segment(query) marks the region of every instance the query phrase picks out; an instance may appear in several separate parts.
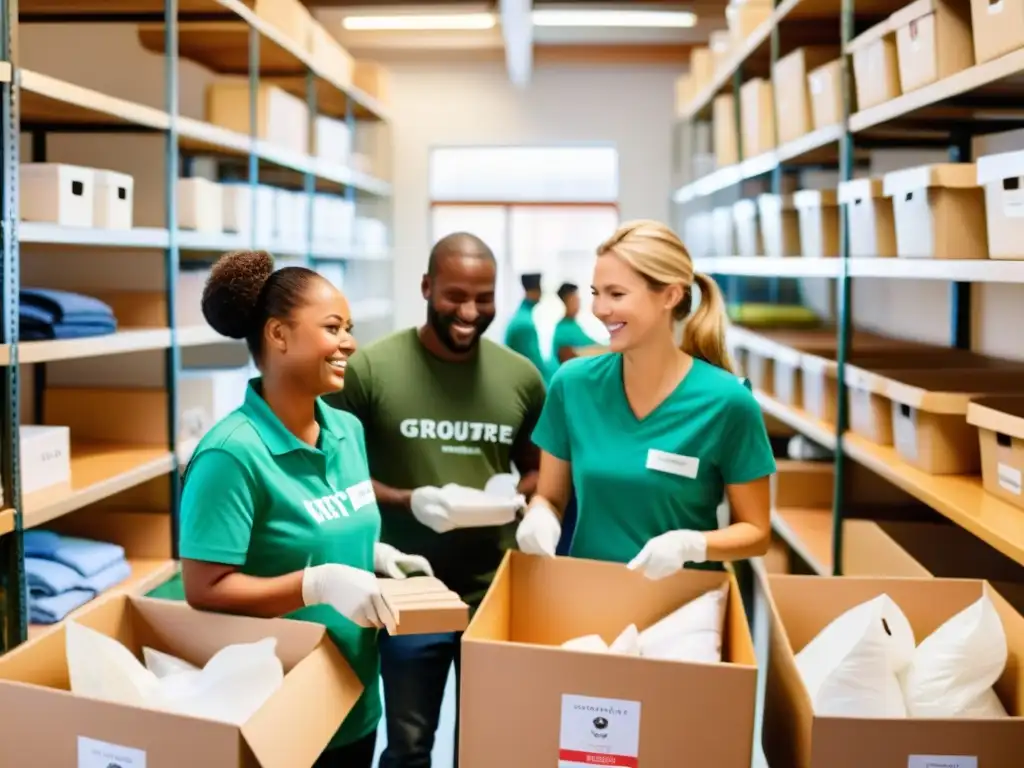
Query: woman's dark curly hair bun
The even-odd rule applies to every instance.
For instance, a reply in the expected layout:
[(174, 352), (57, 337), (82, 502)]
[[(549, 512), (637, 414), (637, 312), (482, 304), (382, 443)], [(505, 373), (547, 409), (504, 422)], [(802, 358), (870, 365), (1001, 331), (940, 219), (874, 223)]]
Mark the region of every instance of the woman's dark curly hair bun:
[(244, 339), (252, 335), (262, 318), (260, 295), (274, 270), (274, 258), (265, 251), (242, 250), (229, 253), (220, 258), (212, 268), (202, 295), (202, 311), (206, 320), (215, 331), (230, 338)]

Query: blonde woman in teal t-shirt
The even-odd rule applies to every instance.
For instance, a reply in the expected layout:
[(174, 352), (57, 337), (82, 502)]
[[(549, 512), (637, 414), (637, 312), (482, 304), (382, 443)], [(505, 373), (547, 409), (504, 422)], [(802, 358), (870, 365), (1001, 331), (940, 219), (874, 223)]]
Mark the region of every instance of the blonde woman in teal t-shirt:
[[(578, 499), (578, 518), (569, 551), (570, 556), (621, 562), (657, 580), (687, 567), (721, 570), (722, 562), (763, 555), (770, 541), (769, 480), (776, 467), (758, 402), (731, 369), (724, 342), (724, 301), (714, 280), (695, 272), (687, 249), (669, 228), (655, 221), (628, 222), (599, 247), (593, 282), (593, 312), (610, 331), (610, 354), (569, 360), (554, 375), (533, 439), (542, 451), (538, 489), (516, 533), (521, 551), (553, 557), (561, 531), (561, 517), (572, 487)], [(731, 523), (720, 529), (716, 511), (725, 493), (731, 506)], [(681, 347), (675, 340), (676, 324), (685, 321)], [(692, 315), (694, 284), (700, 289), (700, 304)]]

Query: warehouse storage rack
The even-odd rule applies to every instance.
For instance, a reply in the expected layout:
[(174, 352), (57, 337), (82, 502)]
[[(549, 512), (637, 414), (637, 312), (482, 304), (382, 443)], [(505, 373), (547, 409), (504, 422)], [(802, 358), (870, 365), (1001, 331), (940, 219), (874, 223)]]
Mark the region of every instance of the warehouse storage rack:
[[(1019, 109), (1021, 90), (1011, 79), (1024, 74), (1024, 48), (987, 61), (873, 107), (855, 112), (849, 43), (857, 35), (909, 4), (905, 0), (776, 0), (770, 15), (740, 46), (734, 47), (718, 66), (712, 79), (679, 109), (677, 128), (684, 155), (711, 118), (712, 101), (721, 94), (733, 94), (735, 133), (739, 142), (739, 162), (688, 181), (673, 192), (674, 214), (680, 225), (692, 215), (762, 192), (782, 193), (791, 174), (812, 170), (838, 171), (840, 181), (851, 179), (871, 149), (946, 149), (950, 162), (970, 162), (973, 138), (1021, 128), (1024, 122)], [(838, 412), (835, 425), (822, 423), (762, 392), (756, 393), (764, 412), (834, 453), (834, 479), (831, 524), (831, 558), (824, 552), (819, 572), (843, 575), (843, 521), (867, 514), (850, 504), (850, 470), (865, 467), (1000, 553), (991, 555), (1011, 567), (1024, 565), (1024, 517), (1018, 509), (983, 491), (980, 478), (932, 476), (906, 465), (889, 449), (880, 448), (848, 434), (847, 389), (843, 371), (849, 357), (851, 332), (851, 283), (856, 277), (903, 281), (941, 281), (949, 284), (951, 303), (947, 343), (952, 347), (971, 348), (972, 286), (981, 283), (1024, 284), (1024, 261), (850, 258), (845, 205), (840, 207), (840, 258), (788, 258), (713, 256), (696, 259), (696, 269), (715, 276), (735, 297), (740, 277), (773, 281), (822, 277), (834, 283), (834, 318), (837, 332)], [(770, 77), (776, 61), (798, 48), (810, 45), (837, 45), (842, 52), (840, 70), (843, 107), (841, 124), (819, 129), (753, 158), (744, 154), (739, 91), (750, 77)]]
[[(266, 248), (278, 256), (319, 268), (328, 263), (343, 268), (364, 263), (386, 269), (387, 297), (351, 296), (354, 321), (390, 323), (390, 255), (313, 242), (312, 195), (319, 190), (334, 191), (370, 210), (390, 228), (390, 184), (372, 175), (275, 146), (257, 138), (257, 94), (261, 81), (270, 82), (305, 100), (311, 116), (319, 113), (345, 120), (351, 131), (364, 128), (379, 141), (388, 141), (389, 116), (386, 107), (370, 95), (327, 74), (308, 52), (256, 12), (252, 0), (126, 0), (115, 4), (92, 0), (2, 0), (0, 50), (3, 187), (0, 199), (2, 223), (3, 336), (0, 340), (0, 373), (3, 383), (3, 425), (0, 451), (3, 503), (0, 513), (0, 653), (27, 639), (30, 629), (25, 598), (23, 532), (148, 482), (168, 479), (173, 550), (160, 560), (146, 560), (118, 590), (147, 591), (175, 572), (180, 472), (189, 450), (179, 445), (176, 393), (183, 349), (229, 342), (208, 327), (180, 327), (175, 318), (175, 295), (181, 259), (211, 260), (221, 252), (248, 247)], [(35, 392), (42, 396), (47, 362), (155, 351), (162, 354), (168, 445), (126, 449), (121, 447), (83, 449), (79, 462), (73, 444), (71, 485), (23, 496), (19, 468), (19, 429), (25, 368), (33, 366)], [(31, 162), (47, 159), (47, 136), (55, 134), (117, 135), (146, 133), (164, 137), (165, 227), (124, 230), (82, 229), (18, 221), (19, 138), (24, 132), (31, 138)], [(19, 342), (19, 247), (21, 242), (163, 253), (166, 326), (159, 328), (128, 328), (111, 335), (60, 341)], [(164, 109), (143, 106), (19, 66), (19, 24), (76, 24), (82, 29), (82, 56), (87, 56), (90, 23), (139, 25), (142, 47), (163, 55)], [(208, 233), (180, 230), (176, 201), (176, 179), (193, 174), (194, 158), (211, 158), (221, 180), (247, 180), (250, 187), (266, 181), (303, 190), (310, 198), (305, 242), (266, 244), (256, 242), (255, 214), (251, 233)], [(189, 59), (220, 75), (249, 76), (249, 136), (179, 114), (180, 65)]]

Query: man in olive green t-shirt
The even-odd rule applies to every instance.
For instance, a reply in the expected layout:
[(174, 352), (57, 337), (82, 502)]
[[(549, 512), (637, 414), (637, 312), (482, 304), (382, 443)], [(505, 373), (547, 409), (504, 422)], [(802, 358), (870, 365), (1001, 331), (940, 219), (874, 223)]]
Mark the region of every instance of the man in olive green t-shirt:
[[(370, 470), (382, 518), (382, 541), (427, 558), (437, 576), (475, 608), (487, 589), (506, 548), (514, 544), (514, 523), (502, 527), (448, 528), (425, 518), (414, 497), (414, 490), (453, 484), (482, 489), (491, 476), (517, 469), (521, 477), (518, 491), (529, 497), (535, 488), (539, 456), (530, 438), (543, 406), (545, 392), (542, 376), (525, 357), (481, 337), (495, 316), (496, 261), (488, 245), (473, 235), (458, 232), (439, 241), (432, 250), (421, 290), (428, 304), (426, 325), (397, 332), (358, 351), (348, 362), (345, 390), (327, 398), (328, 403), (354, 413), (364, 425)], [(451, 663), (459, 674), (459, 634), (388, 636), (382, 633), (380, 645), (388, 740), (378, 768), (417, 768), (428, 765)]]

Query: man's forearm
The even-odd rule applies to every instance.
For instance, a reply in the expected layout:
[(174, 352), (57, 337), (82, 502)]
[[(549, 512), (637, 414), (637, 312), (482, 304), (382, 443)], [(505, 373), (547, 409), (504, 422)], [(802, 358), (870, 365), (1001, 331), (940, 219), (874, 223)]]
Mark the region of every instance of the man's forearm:
[(411, 508), (411, 501), (412, 491), (403, 489), (394, 488), (374, 479), (373, 478), (372, 483), (378, 504), (407, 508)]
[(532, 470), (522, 475), (518, 485), (518, 492), (526, 496), (528, 500), (535, 494), (539, 475), (539, 470)]

